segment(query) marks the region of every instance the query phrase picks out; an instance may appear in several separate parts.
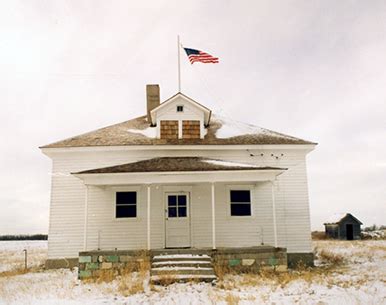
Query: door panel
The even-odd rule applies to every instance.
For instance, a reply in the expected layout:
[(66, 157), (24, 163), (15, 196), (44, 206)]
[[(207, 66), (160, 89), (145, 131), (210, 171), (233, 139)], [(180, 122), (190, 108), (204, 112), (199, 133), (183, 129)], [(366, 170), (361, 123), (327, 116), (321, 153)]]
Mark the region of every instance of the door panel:
[(183, 192), (178, 193), (165, 193), (165, 228), (166, 244), (166, 248), (173, 248), (190, 247), (190, 224), (189, 201), (189, 193)]
[(353, 225), (351, 224), (346, 224), (346, 234), (347, 240), (353, 240)]

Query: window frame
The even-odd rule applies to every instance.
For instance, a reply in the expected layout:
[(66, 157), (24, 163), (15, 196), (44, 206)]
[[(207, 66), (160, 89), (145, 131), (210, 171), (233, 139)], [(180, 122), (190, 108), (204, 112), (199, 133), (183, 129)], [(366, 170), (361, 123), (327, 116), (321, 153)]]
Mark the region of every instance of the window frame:
[[(184, 105), (176, 105), (176, 112), (179, 113), (183, 113), (184, 111)], [(180, 106), (182, 110), (180, 111), (178, 110), (179, 108)]]
[[(139, 214), (140, 212), (140, 187), (115, 187), (117, 188), (112, 188), (112, 198), (113, 212), (112, 216), (113, 220), (119, 222), (126, 221), (136, 221), (140, 220)], [(136, 192), (136, 217), (116, 217), (116, 210), (117, 206), (116, 199), (116, 193), (120, 193), (118, 192)]]
[[(255, 218), (254, 209), (255, 205), (254, 198), (254, 191), (255, 187), (252, 185), (228, 185), (227, 188), (227, 203), (228, 217), (231, 219), (248, 219)], [(231, 191), (249, 191), (250, 193), (250, 208), (251, 214), (249, 215), (232, 215), (231, 212), (231, 203), (232, 205), (231, 198)]]
[[(190, 218), (190, 214), (189, 209), (190, 205), (189, 198), (189, 192), (168, 192), (170, 193), (166, 193), (166, 211), (167, 209), (166, 216), (168, 218), (177, 219), (182, 218), (182, 219), (186, 218)], [(169, 211), (170, 205), (169, 207), (168, 201), (168, 197), (171, 196), (176, 196), (176, 205), (171, 207), (175, 207), (176, 209), (176, 216), (169, 216)], [(178, 202), (178, 197), (180, 196), (184, 196), (186, 197), (185, 208), (185, 216), (179, 216), (179, 212), (178, 208), (180, 207), (179, 203)], [(183, 205), (181, 206), (182, 208), (183, 206)]]

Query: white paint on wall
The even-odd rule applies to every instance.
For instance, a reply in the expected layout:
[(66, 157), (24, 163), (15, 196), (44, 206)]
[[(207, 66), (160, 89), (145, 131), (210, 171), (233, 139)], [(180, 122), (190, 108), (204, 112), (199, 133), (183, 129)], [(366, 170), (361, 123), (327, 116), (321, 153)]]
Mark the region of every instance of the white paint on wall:
[[(277, 178), (276, 199), (278, 245), (287, 248), (289, 252), (311, 252), (310, 225), (305, 157), (306, 152), (302, 150), (271, 150), (263, 156), (252, 150), (256, 157), (251, 157), (245, 149), (235, 150), (220, 149), (216, 150), (181, 150), (177, 148), (172, 150), (110, 150), (106, 150), (60, 153), (53, 156), (53, 173), (63, 173), (63, 175), (52, 175), (52, 186), (49, 233), (49, 258), (76, 257), (83, 247), (84, 213), (85, 195), (83, 182), (70, 174), (78, 171), (139, 161), (155, 157), (172, 156), (200, 156), (206, 158), (219, 158), (228, 162), (250, 163), (259, 166), (273, 166), (290, 168)], [(138, 192), (138, 218), (120, 220), (114, 219), (114, 203), (113, 188), (109, 187), (89, 186), (88, 198), (87, 246), (89, 250), (99, 248), (103, 250), (120, 249), (145, 249), (147, 245), (146, 211), (146, 186), (136, 185)], [(227, 183), (216, 183), (215, 193), (216, 243), (217, 247), (230, 247), (257, 246), (263, 243), (273, 245), (274, 239), (272, 224), (272, 199), (270, 182), (259, 182), (254, 184), (253, 201), (253, 217), (242, 219), (228, 216)], [(191, 186), (191, 225), (192, 247), (212, 247), (211, 225), (211, 189), (209, 183), (196, 183)], [(163, 189), (163, 185), (151, 185), (151, 248), (163, 248), (165, 243)], [(284, 156), (278, 159), (271, 157), (271, 154)]]

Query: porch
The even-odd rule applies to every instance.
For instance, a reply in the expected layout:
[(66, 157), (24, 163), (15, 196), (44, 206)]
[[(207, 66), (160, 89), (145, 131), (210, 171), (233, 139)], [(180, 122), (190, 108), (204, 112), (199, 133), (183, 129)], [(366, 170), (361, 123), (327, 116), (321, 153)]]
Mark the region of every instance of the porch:
[[(173, 248), (187, 248), (209, 250), (236, 248), (251, 248), (263, 245), (278, 247), (278, 238), (276, 218), (275, 179), (287, 169), (282, 168), (260, 167), (254, 165), (193, 157), (180, 157), (176, 158), (158, 158), (116, 166), (80, 172), (73, 174), (82, 180), (85, 186), (84, 233), (83, 251), (112, 250), (151, 250)], [(127, 211), (122, 213), (124, 217), (119, 217), (119, 210), (123, 210), (119, 202), (121, 194), (134, 198), (122, 203)], [(245, 198), (236, 200), (242, 202), (231, 202), (232, 193)]]

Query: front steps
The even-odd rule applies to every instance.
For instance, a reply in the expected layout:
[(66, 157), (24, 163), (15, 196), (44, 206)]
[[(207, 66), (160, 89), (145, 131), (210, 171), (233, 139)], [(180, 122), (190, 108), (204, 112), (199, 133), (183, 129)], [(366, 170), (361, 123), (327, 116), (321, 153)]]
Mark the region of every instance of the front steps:
[(163, 254), (161, 253), (154, 256), (152, 260), (151, 271), (151, 282), (157, 284), (168, 284), (174, 282), (203, 281), (212, 283), (216, 278), (210, 256), (206, 254), (192, 254), (188, 253), (180, 254)]

